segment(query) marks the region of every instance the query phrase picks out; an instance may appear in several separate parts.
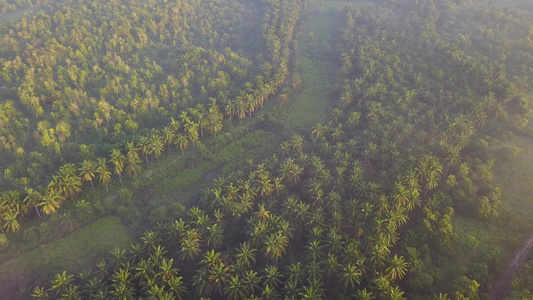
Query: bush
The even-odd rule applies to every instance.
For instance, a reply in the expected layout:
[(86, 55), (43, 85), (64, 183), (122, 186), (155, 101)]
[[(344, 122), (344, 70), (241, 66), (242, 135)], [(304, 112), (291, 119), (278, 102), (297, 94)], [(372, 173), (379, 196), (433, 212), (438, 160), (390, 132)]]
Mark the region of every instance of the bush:
[(5, 234), (0, 234), (0, 251), (2, 251), (8, 248), (9, 246), (9, 241), (6, 236)]

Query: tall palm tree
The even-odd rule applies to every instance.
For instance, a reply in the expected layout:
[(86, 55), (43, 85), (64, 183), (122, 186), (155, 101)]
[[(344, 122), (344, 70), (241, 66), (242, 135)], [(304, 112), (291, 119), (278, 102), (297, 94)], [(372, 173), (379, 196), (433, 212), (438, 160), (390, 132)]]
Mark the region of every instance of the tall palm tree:
[(43, 195), (37, 191), (33, 189), (29, 188), (27, 189), (26, 190), (26, 194), (27, 194), (24, 200), (25, 203), (29, 206), (33, 206), (35, 210), (39, 217), (40, 219), (41, 217), (40, 213), (37, 207), (42, 200)]
[(79, 174), (80, 178), (81, 177), (82, 181), (90, 181), (93, 190), (94, 190), (93, 179), (95, 178), (96, 164), (94, 161), (90, 160), (84, 160), (81, 164), (79, 170), (78, 168)]
[(170, 127), (164, 127), (162, 131), (162, 133), (161, 138), (164, 145), (167, 146), (167, 149), (170, 154), (170, 147), (174, 142), (174, 140), (176, 135), (175, 134)]
[(154, 153), (155, 156), (158, 162), (159, 165), (160, 163), (159, 158), (160, 158), (163, 152), (164, 144), (160, 136), (156, 133), (155, 133), (151, 136), (150, 141), (150, 153)]
[(184, 150), (187, 149), (188, 145), (189, 145), (189, 141), (186, 136), (182, 134), (178, 134), (174, 142), (182, 152), (182, 156), (184, 154)]
[(141, 165), (140, 167), (141, 162), (139, 158), (135, 156), (131, 155), (133, 156), (128, 155), (126, 165), (126, 170), (130, 176), (132, 176), (135, 178), (141, 171)]
[(141, 153), (145, 156), (145, 162), (148, 163), (148, 154), (150, 154), (150, 139), (146, 136), (142, 136), (139, 141), (138, 144), (138, 148)]
[(107, 164), (107, 162), (105, 158), (98, 158), (96, 173), (97, 173), (97, 178), (99, 179), (100, 183), (104, 184), (106, 188), (106, 191), (108, 191), (108, 185), (111, 181), (111, 173), (108, 169)]
[(119, 176), (119, 180), (121, 184), (123, 187), (123, 183), (121, 177), (126, 161), (126, 158), (119, 149), (114, 149), (111, 151), (110, 158), (110, 162), (113, 164), (114, 168), (114, 173)]

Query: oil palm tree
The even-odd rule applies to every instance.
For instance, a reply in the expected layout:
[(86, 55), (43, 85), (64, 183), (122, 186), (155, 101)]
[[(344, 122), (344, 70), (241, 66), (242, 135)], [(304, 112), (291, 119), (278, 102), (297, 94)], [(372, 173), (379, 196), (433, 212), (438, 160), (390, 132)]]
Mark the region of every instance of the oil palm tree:
[(243, 299), (245, 296), (245, 285), (243, 279), (238, 276), (240, 275), (235, 275), (230, 277), (223, 289), (224, 295), (229, 299), (237, 300), (238, 299)]
[(407, 271), (407, 267), (408, 265), (407, 263), (402, 256), (397, 257), (396, 253), (392, 258), (388, 260), (389, 267), (385, 270), (388, 275), (392, 280), (400, 279), (404, 277)]
[(247, 242), (243, 242), (239, 247), (235, 249), (236, 251), (235, 257), (237, 262), (238, 263), (248, 267), (251, 267), (256, 262), (255, 253), (257, 250), (251, 247), (251, 245)]

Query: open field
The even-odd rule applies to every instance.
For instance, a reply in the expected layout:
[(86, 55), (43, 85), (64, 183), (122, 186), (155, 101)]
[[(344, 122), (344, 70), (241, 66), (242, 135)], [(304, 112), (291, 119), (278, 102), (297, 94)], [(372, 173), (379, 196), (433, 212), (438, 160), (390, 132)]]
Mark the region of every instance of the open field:
[(48, 281), (56, 274), (64, 270), (70, 272), (74, 272), (89, 268), (94, 265), (103, 258), (109, 256), (109, 251), (117, 247), (124, 248), (129, 245), (130, 239), (121, 221), (117, 217), (109, 216), (98, 220), (67, 237), (39, 247), (5, 263), (0, 266), (0, 290), (4, 296), (17, 291), (19, 286), (39, 279)]

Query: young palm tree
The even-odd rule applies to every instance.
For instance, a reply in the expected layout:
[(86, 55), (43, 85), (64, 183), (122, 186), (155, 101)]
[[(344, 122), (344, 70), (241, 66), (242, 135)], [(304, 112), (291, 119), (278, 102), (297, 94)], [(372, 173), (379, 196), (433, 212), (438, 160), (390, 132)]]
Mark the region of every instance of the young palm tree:
[(222, 246), (222, 245), (224, 241), (224, 231), (222, 227), (216, 224), (212, 224), (214, 225), (207, 227), (206, 240), (208, 246), (213, 248), (216, 249)]
[(81, 199), (80, 201), (79, 199), (75, 205), (76, 209), (76, 219), (81, 222), (84, 222), (89, 221), (93, 214), (93, 209), (90, 203), (86, 202), (85, 200)]
[(51, 282), (52, 286), (50, 289), (51, 293), (52, 292), (57, 296), (63, 295), (72, 284), (74, 279), (74, 275), (67, 275), (65, 270), (60, 274), (56, 274), (56, 275), (55, 279)]

